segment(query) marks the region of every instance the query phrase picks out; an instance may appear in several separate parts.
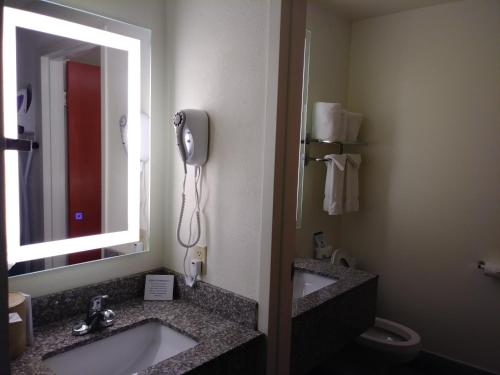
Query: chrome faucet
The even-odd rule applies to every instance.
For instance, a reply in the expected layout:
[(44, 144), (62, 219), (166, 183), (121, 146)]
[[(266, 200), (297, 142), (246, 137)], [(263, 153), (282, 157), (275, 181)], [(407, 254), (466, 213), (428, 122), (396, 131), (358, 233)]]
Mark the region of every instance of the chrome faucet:
[(106, 295), (92, 297), (90, 301), (86, 319), (81, 321), (74, 326), (72, 330), (73, 335), (79, 336), (89, 333), (98, 329), (105, 328), (113, 325), (113, 320), (115, 315), (113, 311), (109, 309), (104, 309), (105, 302), (109, 296)]

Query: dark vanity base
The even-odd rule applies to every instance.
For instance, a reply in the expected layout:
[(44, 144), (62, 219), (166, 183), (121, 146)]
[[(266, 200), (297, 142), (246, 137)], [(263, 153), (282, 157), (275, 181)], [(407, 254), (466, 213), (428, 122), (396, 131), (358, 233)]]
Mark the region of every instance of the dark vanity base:
[(215, 374), (226, 375), (252, 375), (265, 374), (265, 340), (263, 334), (253, 340), (226, 353), (187, 373), (189, 374), (198, 375), (211, 375)]
[[(360, 271), (353, 270), (346, 273), (345, 270), (337, 270), (338, 266), (331, 266), (330, 272), (320, 272), (317, 267), (310, 268), (301, 263), (300, 269), (329, 276), (336, 276), (340, 279), (336, 284), (323, 288), (329, 290), (317, 291), (323, 295), (330, 290), (333, 297), (293, 317), (292, 327), (291, 374), (304, 374), (329, 359), (332, 355), (346, 344), (354, 339), (374, 324), (376, 308), (377, 277)], [(312, 294), (302, 298), (312, 300), (316, 297)], [(323, 270), (326, 265), (322, 261), (320, 265)], [(349, 272), (354, 272), (351, 279)], [(345, 286), (351, 284), (349, 288)]]

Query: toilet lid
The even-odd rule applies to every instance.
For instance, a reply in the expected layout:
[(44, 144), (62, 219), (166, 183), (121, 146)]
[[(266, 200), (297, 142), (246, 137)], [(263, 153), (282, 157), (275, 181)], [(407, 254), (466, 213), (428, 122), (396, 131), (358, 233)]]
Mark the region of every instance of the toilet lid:
[(335, 265), (339, 265), (352, 268), (355, 268), (356, 264), (355, 259), (349, 256), (348, 252), (343, 249), (339, 248), (341, 249), (336, 249), (332, 255), (331, 262)]

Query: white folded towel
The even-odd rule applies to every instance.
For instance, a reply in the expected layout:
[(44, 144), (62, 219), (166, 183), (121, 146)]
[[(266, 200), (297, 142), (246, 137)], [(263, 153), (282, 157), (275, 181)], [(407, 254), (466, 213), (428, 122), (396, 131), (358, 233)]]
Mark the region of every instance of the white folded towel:
[(361, 162), (361, 156), (358, 154), (347, 154), (346, 157), (347, 161), (345, 165), (346, 172), (345, 181), (345, 199), (344, 212), (354, 212), (359, 210), (359, 169)]
[(343, 113), (341, 104), (337, 103), (316, 102), (314, 105), (313, 114), (313, 118), (312, 137), (316, 139), (327, 140), (344, 141), (346, 136), (346, 123), (342, 114)]
[(324, 157), (329, 161), (325, 162), (327, 169), (325, 185), (325, 194), (324, 198), (323, 209), (331, 215), (343, 214), (344, 188), (344, 179), (347, 156), (343, 155), (331, 154)]

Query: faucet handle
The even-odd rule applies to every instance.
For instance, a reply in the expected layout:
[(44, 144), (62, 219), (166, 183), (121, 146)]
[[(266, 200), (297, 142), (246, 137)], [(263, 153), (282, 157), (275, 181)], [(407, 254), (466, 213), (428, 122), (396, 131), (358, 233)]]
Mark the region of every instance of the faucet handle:
[(89, 305), (89, 312), (98, 312), (104, 310), (105, 302), (108, 298), (108, 295), (98, 295), (100, 296), (95, 296), (91, 298)]
[(101, 312), (101, 318), (99, 322), (100, 327), (103, 328), (113, 325), (114, 321), (115, 314), (112, 310), (108, 309)]

